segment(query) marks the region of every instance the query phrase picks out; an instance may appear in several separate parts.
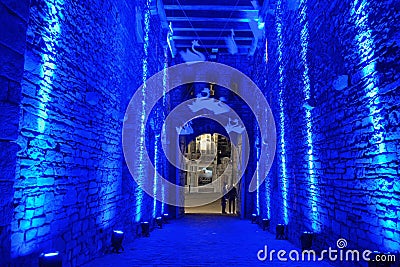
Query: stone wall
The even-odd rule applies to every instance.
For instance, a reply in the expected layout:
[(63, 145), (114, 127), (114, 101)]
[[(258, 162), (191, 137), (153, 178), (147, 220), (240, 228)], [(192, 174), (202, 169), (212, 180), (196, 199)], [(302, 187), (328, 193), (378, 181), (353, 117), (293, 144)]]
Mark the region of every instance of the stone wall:
[(21, 82), (23, 75), (23, 70), (25, 46), (26, 32), (29, 14), (29, 1), (21, 1), (17, 3), (12, 1), (0, 1), (0, 106), (0, 155), (1, 159), (0, 166), (0, 259), (9, 260), (11, 246), (10, 237), (11, 228), (10, 225), (14, 211), (13, 200), (14, 193), (13, 189), (16, 172), (17, 152), (19, 148), (16, 142), (18, 136), (19, 122), (21, 94)]
[[(143, 22), (145, 2), (130, 1), (42, 1), (31, 1), (29, 23), (26, 36), (25, 67), (22, 67), (25, 44), (12, 39), (6, 47), (15, 47), (16, 51), (1, 49), (17, 60), (14, 66), (6, 66), (0, 73), (2, 79), (8, 86), (8, 93), (3, 100), (16, 109), (6, 108), (16, 114), (11, 118), (18, 118), (19, 111), (18, 98), (19, 83), (23, 71), (20, 130), (8, 133), (7, 141), (17, 140), (20, 147), (18, 155), (17, 174), (15, 179), (14, 212), (11, 224), (11, 248), (12, 266), (37, 266), (37, 256), (42, 252), (57, 250), (61, 252), (65, 266), (78, 266), (106, 250), (110, 245), (111, 230), (117, 228), (126, 230), (127, 235), (135, 234), (133, 223), (138, 204), (142, 213), (151, 214), (153, 207), (153, 200), (146, 195), (140, 203), (131, 199), (138, 189), (124, 165), (121, 142), (122, 123), (126, 106), (136, 89), (143, 81), (143, 69), (144, 47), (143, 40), (136, 35), (137, 13), (141, 16), (139, 28), (144, 28)], [(158, 42), (162, 33), (157, 17), (151, 17), (149, 30), (148, 77), (162, 68), (164, 54), (162, 45)], [(20, 11), (4, 5), (11, 18), (20, 21), (20, 34), (13, 34), (25, 40), (24, 29), (28, 20), (19, 17)], [(14, 143), (4, 143), (10, 147), (10, 173), (16, 165), (16, 147)], [(17, 128), (18, 122), (8, 121)], [(7, 73), (17, 73), (16, 77), (7, 75)], [(13, 181), (13, 174), (6, 181)], [(6, 68), (14, 68), (18, 71), (11, 71)], [(9, 232), (4, 240), (10, 239)], [(27, 10), (21, 14), (28, 14)]]
[[(265, 63), (265, 52), (262, 48), (255, 57), (253, 75), (258, 85), (263, 87), (274, 112), (278, 136), (278, 149), (274, 165), (267, 179), (265, 198), (271, 200), (269, 205), (264, 201), (263, 216), (270, 215), (274, 226), (278, 223), (287, 223), (290, 239), (298, 244), (300, 232), (307, 230), (316, 231), (319, 247), (336, 246), (336, 240), (344, 237), (348, 242), (348, 247), (387, 251), (400, 250), (399, 141), (400, 137), (399, 120), (400, 87), (399, 78), (399, 3), (395, 1), (335, 1), (323, 2), (315, 0), (301, 1), (300, 5), (288, 5), (286, 1), (277, 0), (274, 14), (266, 14), (266, 38), (268, 42), (268, 63)], [(260, 64), (265, 66), (264, 71), (260, 71)]]
[[(2, 0), (0, 6), (2, 26), (0, 33), (0, 124), (0, 152), (2, 157), (0, 183), (0, 262), (14, 266), (37, 266), (36, 258), (42, 251), (59, 250), (63, 256), (65, 266), (78, 266), (108, 249), (112, 229), (122, 229), (133, 238), (139, 221), (152, 219), (162, 211), (161, 206), (138, 188), (124, 162), (121, 144), (121, 132), (124, 113), (129, 100), (143, 80), (143, 73), (147, 71), (147, 78), (162, 68), (165, 61), (164, 47), (159, 40), (165, 40), (165, 35), (156, 16), (149, 16), (148, 40), (143, 23), (148, 13), (144, 1), (100, 1), (44, 0), (15, 2)], [(218, 59), (249, 74), (253, 65), (252, 76), (267, 98), (275, 115), (278, 137), (277, 154), (269, 175), (257, 194), (246, 194), (246, 216), (257, 211), (257, 198), (261, 206), (261, 216), (271, 218), (273, 227), (278, 223), (288, 223), (290, 241), (299, 242), (299, 234), (306, 229), (316, 232), (320, 247), (335, 246), (338, 238), (348, 239), (348, 247), (390, 251), (400, 250), (399, 169), (399, 94), (399, 4), (395, 1), (334, 1), (302, 0), (300, 6), (287, 5), (287, 1), (276, 0), (273, 14), (265, 15), (268, 53), (259, 48), (251, 63), (247, 57), (223, 58)], [(161, 171), (175, 181), (177, 172), (162, 159), (158, 161)], [(147, 146), (157, 143), (152, 129), (146, 128), (149, 138)], [(157, 106), (156, 123), (163, 120), (163, 107)], [(256, 165), (251, 163), (245, 179), (248, 184)], [(256, 147), (251, 147), (251, 162), (255, 163)], [(146, 176), (137, 166), (133, 174)], [(248, 132), (255, 139), (257, 131), (255, 127)], [(144, 32), (142, 38), (136, 34), (140, 27)], [(150, 151), (153, 158), (157, 152)]]

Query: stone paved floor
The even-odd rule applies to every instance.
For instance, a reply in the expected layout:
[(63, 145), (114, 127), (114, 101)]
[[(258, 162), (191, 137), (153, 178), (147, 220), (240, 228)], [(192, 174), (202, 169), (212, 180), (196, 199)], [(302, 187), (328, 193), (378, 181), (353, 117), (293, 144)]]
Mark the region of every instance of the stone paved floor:
[(159, 266), (297, 266), (301, 267), (322, 266), (332, 266), (324, 262), (280, 262), (276, 260), (274, 262), (266, 261), (262, 262), (257, 259), (257, 252), (267, 245), (269, 250), (273, 249), (277, 250), (284, 249), (296, 249), (289, 241), (278, 240), (270, 233), (262, 230), (256, 225), (247, 220), (241, 220), (235, 216), (225, 216), (213, 214), (188, 214), (184, 218), (171, 221), (161, 229), (155, 229), (148, 238), (140, 238), (129, 244), (124, 244), (125, 252), (118, 254), (109, 254), (95, 260), (84, 266), (89, 267)]

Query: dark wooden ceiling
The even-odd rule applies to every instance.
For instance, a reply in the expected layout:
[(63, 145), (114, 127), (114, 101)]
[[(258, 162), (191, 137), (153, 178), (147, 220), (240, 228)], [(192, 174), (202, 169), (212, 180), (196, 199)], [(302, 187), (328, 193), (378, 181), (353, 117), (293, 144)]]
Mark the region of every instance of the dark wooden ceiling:
[(259, 18), (259, 12), (263, 4), (264, 0), (257, 0), (253, 1), (247, 0), (162, 0), (163, 7), (166, 17), (167, 23), (172, 25), (173, 33), (173, 41), (176, 48), (177, 52), (192, 47), (192, 40), (198, 40), (199, 45), (196, 49), (205, 52), (209, 55), (213, 50), (218, 49), (218, 53), (229, 53), (225, 39), (231, 36), (231, 29), (233, 29), (235, 34), (234, 39), (238, 49), (238, 54), (248, 54), (254, 45), (255, 39), (254, 25), (256, 25)]

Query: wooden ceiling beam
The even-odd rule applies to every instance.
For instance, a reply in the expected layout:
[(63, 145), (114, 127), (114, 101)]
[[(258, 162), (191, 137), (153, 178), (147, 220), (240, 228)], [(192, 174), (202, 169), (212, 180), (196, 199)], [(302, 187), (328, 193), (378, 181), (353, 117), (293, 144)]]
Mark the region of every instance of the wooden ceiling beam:
[[(196, 49), (201, 48), (199, 49), (204, 48), (227, 48), (227, 46), (225, 45), (220, 45), (222, 44), (213, 45), (210, 44), (206, 45), (201, 45), (197, 48), (196, 46)], [(178, 48), (189, 48), (187, 44), (176, 44), (175, 46)], [(249, 45), (237, 45), (238, 48), (250, 48), (253, 46)]]
[(258, 10), (256, 10), (251, 6), (234, 6), (214, 5), (164, 5), (165, 10), (172, 10), (203, 11), (228, 11), (233, 12), (250, 12), (248, 13), (258, 12)]
[[(223, 40), (228, 37), (222, 36), (205, 37), (203, 36), (175, 36), (174, 34), (173, 39), (176, 40)], [(237, 41), (252, 41), (253, 39), (253, 37), (234, 37), (234, 40)]]
[[(199, 31), (214, 32), (222, 32), (220, 31), (227, 32), (231, 32), (231, 29), (229, 28), (224, 29), (218, 28), (200, 27), (193, 27), (195, 28), (189, 27), (173, 27), (174, 32), (185, 31), (196, 31), (201, 32)], [(244, 27), (246, 28), (238, 28), (234, 30), (235, 32), (240, 31), (248, 32), (252, 32), (252, 30), (248, 27)]]
[(251, 20), (248, 18), (224, 18), (216, 17), (218, 18), (210, 17), (167, 17), (168, 21), (177, 22), (185, 22), (187, 21), (194, 22), (237, 22), (243, 23), (247, 23)]

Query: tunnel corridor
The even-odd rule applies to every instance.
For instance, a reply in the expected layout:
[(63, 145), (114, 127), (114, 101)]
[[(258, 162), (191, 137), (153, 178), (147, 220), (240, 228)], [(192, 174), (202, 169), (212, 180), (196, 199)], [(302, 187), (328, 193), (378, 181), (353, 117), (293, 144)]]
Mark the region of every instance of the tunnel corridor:
[[(400, 264), (400, 0), (172, 0), (0, 0), (0, 267), (77, 266), (320, 266), (392, 267)], [(303, 251), (325, 256), (323, 261), (284, 260), (277, 256), (295, 257)], [(273, 259), (262, 260), (266, 246), (275, 253)], [(331, 250), (336, 250), (341, 260), (329, 258)], [(235, 213), (229, 211), (229, 203), (236, 203)], [(345, 257), (357, 254), (362, 258), (355, 260)]]

